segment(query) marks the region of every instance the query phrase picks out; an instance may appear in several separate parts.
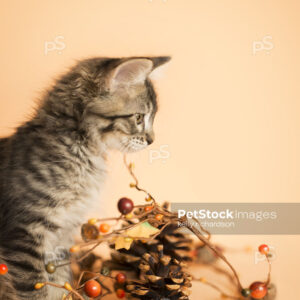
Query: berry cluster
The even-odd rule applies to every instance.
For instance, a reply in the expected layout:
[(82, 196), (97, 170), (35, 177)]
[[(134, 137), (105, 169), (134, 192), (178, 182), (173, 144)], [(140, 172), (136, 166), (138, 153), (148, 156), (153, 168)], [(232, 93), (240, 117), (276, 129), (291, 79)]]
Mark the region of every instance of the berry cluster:
[[(133, 165), (125, 163), (135, 182), (129, 186), (146, 194), (146, 205), (135, 205), (133, 201), (126, 197), (121, 198), (117, 204), (120, 215), (116, 217), (103, 219), (93, 218), (88, 220), (81, 228), (81, 234), (83, 242), (70, 248), (71, 260), (62, 264), (48, 263), (44, 269), (50, 274), (58, 272), (60, 267), (76, 262), (80, 263), (87, 259), (100, 244), (107, 243), (118, 253), (124, 255), (126, 262), (122, 266), (132, 270), (137, 267), (143, 278), (138, 280), (127, 279), (127, 274), (120, 269), (116, 273), (102, 261), (101, 267), (95, 270), (82, 270), (77, 281), (72, 285), (67, 282), (63, 285), (50, 282), (40, 282), (35, 284), (35, 289), (40, 289), (48, 285), (66, 290), (67, 295), (63, 299), (79, 299), (84, 300), (83, 294), (93, 299), (99, 299), (114, 293), (117, 298), (124, 298), (128, 295), (145, 299), (162, 299), (159, 297), (168, 297), (172, 299), (188, 299), (190, 292), (191, 282), (195, 280), (207, 284), (221, 293), (222, 297), (230, 299), (274, 299), (269, 292), (272, 286), (270, 282), (271, 266), (269, 259), (269, 247), (264, 244), (259, 247), (259, 252), (265, 256), (269, 266), (268, 277), (266, 281), (255, 281), (248, 288), (244, 288), (241, 283), (237, 272), (224, 255), (222, 250), (211, 242), (211, 234), (199, 225), (200, 230), (189, 224), (189, 220), (185, 216), (180, 218), (176, 213), (170, 212), (166, 205), (159, 205), (151, 194), (139, 187), (138, 181), (133, 171)], [(190, 261), (193, 255), (199, 255), (204, 248), (213, 253), (212, 257), (220, 259), (229, 267), (231, 277), (237, 293), (233, 295), (226, 295), (219, 287), (203, 278), (195, 278), (184, 271), (184, 261)], [(178, 232), (177, 223), (184, 224), (201, 242), (203, 246), (198, 249), (195, 245), (193, 252), (186, 244), (192, 245), (191, 240)], [(4, 276), (8, 271), (6, 264), (0, 264), (0, 275)], [(112, 284), (113, 290), (105, 284), (108, 278)], [(82, 249), (87, 247), (90, 249), (83, 251)], [(78, 257), (78, 253), (85, 253), (79, 257)], [(187, 257), (187, 250), (191, 256)]]

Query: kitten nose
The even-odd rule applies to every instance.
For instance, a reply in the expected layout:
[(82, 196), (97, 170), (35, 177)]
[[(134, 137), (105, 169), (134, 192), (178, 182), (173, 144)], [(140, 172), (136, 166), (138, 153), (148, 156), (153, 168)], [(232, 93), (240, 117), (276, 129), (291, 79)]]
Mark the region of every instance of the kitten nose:
[(152, 135), (146, 134), (146, 140), (148, 144), (149, 145), (153, 143), (154, 139), (154, 137)]

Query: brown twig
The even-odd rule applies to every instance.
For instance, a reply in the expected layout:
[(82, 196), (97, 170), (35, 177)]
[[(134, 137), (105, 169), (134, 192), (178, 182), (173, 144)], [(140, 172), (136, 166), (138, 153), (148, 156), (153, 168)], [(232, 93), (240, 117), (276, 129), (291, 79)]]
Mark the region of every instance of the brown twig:
[(239, 300), (243, 299), (243, 298), (230, 295), (224, 292), (216, 285), (210, 282), (209, 282), (204, 278), (194, 278), (193, 276), (193, 280), (196, 281), (200, 282), (207, 285), (211, 287), (217, 291), (221, 294), (222, 298), (226, 298), (230, 299)]
[[(85, 258), (96, 248), (103, 242), (111, 240), (115, 236), (121, 237), (119, 236), (127, 237), (125, 232), (145, 222), (159, 222), (160, 226), (159, 231), (148, 238), (132, 238), (136, 240), (140, 240), (151, 241), (161, 234), (164, 229), (170, 225), (180, 222), (196, 236), (201, 242), (215, 253), (217, 257), (224, 261), (231, 271), (233, 275), (231, 275), (229, 271), (221, 270), (225, 274), (231, 279), (236, 281), (237, 288), (239, 293), (241, 292), (243, 288), (236, 270), (220, 250), (210, 240), (211, 235), (209, 231), (205, 229), (197, 219), (193, 219), (199, 226), (199, 228), (190, 223), (187, 217), (178, 218), (177, 213), (169, 211), (165, 208), (159, 205), (151, 194), (145, 189), (140, 187), (138, 180), (133, 171), (133, 165), (127, 163), (125, 154), (124, 157), (124, 163), (135, 183), (130, 186), (133, 187), (147, 195), (151, 202), (152, 209), (135, 215), (134, 215), (128, 220), (123, 214), (116, 218), (111, 218), (95, 219), (96, 222), (111, 221), (123, 221), (127, 222), (120, 228), (114, 230), (110, 233), (102, 236), (98, 239), (85, 242), (78, 245), (79, 248), (93, 245), (84, 255), (77, 259), (72, 260), (79, 262)], [(83, 288), (85, 286), (81, 282), (84, 274), (88, 273), (93, 275), (95, 280), (104, 274), (87, 271), (83, 271), (80, 275), (79, 279), (76, 285), (76, 290), (72, 290), (68, 289), (70, 292), (67, 298), (71, 296), (72, 293), (82, 299), (83, 299), (77, 291)], [(222, 294), (221, 296), (236, 300), (244, 299), (244, 298), (227, 295), (216, 285), (205, 280), (195, 279), (194, 280), (200, 281), (210, 286)], [(271, 272), (271, 264), (268, 256), (266, 256), (269, 266), (268, 279), (267, 277), (266, 285), (270, 284)], [(159, 221), (162, 219), (155, 219), (152, 214), (163, 214), (163, 221)], [(46, 284), (66, 289), (66, 287), (64, 286), (46, 282)], [(150, 204), (145, 205), (138, 205), (134, 206), (134, 209), (142, 209)], [(101, 296), (102, 297), (107, 294), (112, 293), (110, 289), (106, 288), (107, 293)], [(72, 263), (69, 262), (56, 267), (60, 267)], [(139, 220), (136, 223), (130, 220)], [(113, 278), (109, 276), (104, 276), (107, 278)]]
[[(240, 281), (239, 277), (235, 269), (234, 268), (227, 259), (209, 240), (211, 235), (210, 234), (207, 230), (203, 228), (199, 222), (198, 222), (200, 226), (200, 229), (207, 234), (208, 234), (208, 238), (204, 237), (202, 233), (197, 229), (196, 229), (189, 223), (187, 218), (185, 217), (186, 218), (177, 219), (178, 221), (183, 222), (190, 231), (191, 231), (205, 244), (220, 258), (225, 262), (232, 271), (235, 278), (238, 286), (238, 290), (241, 291), (243, 288)], [(157, 205), (154, 199), (149, 192), (144, 189), (139, 187), (139, 183), (137, 178), (132, 169), (132, 164), (128, 164), (126, 159), (126, 155), (124, 155), (124, 162), (131, 175), (135, 181), (135, 187), (136, 189), (145, 193), (151, 197), (153, 199), (155, 207), (157, 206)]]
[(224, 255), (207, 239), (196, 229), (189, 223), (186, 217), (183, 217), (181, 221), (185, 222), (186, 225), (188, 229), (194, 233), (200, 240), (201, 241), (206, 245), (221, 259), (225, 262), (232, 271), (235, 278), (238, 286), (238, 290), (241, 291), (243, 288), (240, 281), (239, 277), (235, 269), (234, 268)]
[(65, 286), (50, 282), (45, 282), (42, 284), (46, 285), (51, 286), (58, 288), (64, 289), (77, 296), (79, 299), (84, 300), (85, 300), (77, 291), (73, 289), (71, 290), (67, 289)]
[(156, 203), (156, 201), (154, 197), (146, 190), (140, 187), (139, 184), (138, 178), (137, 178), (132, 169), (133, 169), (133, 165), (131, 163), (129, 164), (127, 163), (126, 154), (124, 154), (123, 158), (125, 166), (126, 166), (130, 174), (134, 180), (135, 181), (135, 185), (134, 187), (139, 191), (140, 191), (144, 192), (147, 196), (151, 198), (154, 203)]
[(266, 286), (268, 286), (271, 280), (271, 263), (269, 258), (267, 254), (266, 253), (266, 257), (268, 264), (269, 267), (267, 281), (266, 282)]

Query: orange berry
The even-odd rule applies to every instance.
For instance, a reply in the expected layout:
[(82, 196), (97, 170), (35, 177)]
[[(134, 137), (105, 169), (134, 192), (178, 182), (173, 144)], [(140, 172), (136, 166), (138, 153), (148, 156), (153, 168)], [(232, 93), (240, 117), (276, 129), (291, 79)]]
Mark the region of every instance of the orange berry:
[(265, 297), (268, 291), (265, 283), (261, 282), (255, 282), (251, 284), (249, 288), (251, 292), (251, 297), (255, 299), (261, 299)]
[(84, 290), (87, 296), (94, 298), (99, 296), (101, 293), (102, 289), (100, 284), (95, 280), (90, 280), (85, 283)]
[(144, 208), (145, 212), (150, 212), (153, 208), (153, 206), (147, 206)]
[(69, 250), (71, 253), (74, 253), (79, 251), (80, 249), (81, 248), (77, 245), (72, 246)]
[(155, 218), (157, 221), (161, 221), (162, 220), (164, 216), (161, 214), (157, 214), (155, 217)]
[(102, 223), (99, 228), (99, 231), (102, 233), (106, 233), (110, 230), (110, 226), (106, 223)]
[(36, 290), (40, 289), (46, 285), (43, 283), (37, 283), (35, 284), (35, 288)]
[(263, 244), (261, 245), (260, 245), (258, 249), (261, 254), (266, 255), (269, 253), (269, 249), (268, 245), (264, 244)]

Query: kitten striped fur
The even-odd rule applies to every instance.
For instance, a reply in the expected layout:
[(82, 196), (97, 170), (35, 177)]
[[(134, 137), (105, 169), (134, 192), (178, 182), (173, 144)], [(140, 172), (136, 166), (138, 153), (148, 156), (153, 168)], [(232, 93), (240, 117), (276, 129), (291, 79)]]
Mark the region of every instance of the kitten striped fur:
[(156, 95), (153, 87), (148, 77), (155, 68), (167, 62), (170, 57), (133, 57), (121, 59), (95, 58), (81, 61), (66, 74), (61, 77), (45, 95), (33, 118), (18, 128), (12, 136), (0, 139), (0, 263), (6, 263), (10, 272), (5, 276), (0, 276), (0, 299), (11, 300), (35, 299), (57, 300), (62, 298), (62, 291), (51, 287), (34, 290), (35, 282), (51, 281), (62, 284), (71, 280), (69, 267), (61, 268), (55, 273), (50, 275), (45, 270), (45, 262), (47, 254), (56, 252), (57, 248), (68, 250), (73, 243), (72, 237), (85, 218), (83, 212), (88, 209), (95, 210), (99, 203), (99, 194), (106, 175), (106, 161), (108, 151), (114, 149), (124, 152), (129, 152), (142, 150), (153, 141), (154, 137), (152, 125), (157, 108)]

